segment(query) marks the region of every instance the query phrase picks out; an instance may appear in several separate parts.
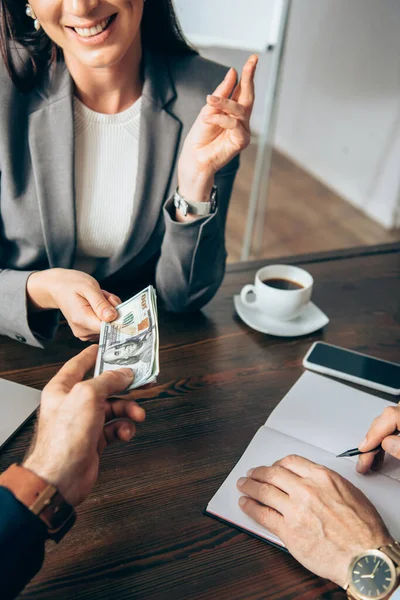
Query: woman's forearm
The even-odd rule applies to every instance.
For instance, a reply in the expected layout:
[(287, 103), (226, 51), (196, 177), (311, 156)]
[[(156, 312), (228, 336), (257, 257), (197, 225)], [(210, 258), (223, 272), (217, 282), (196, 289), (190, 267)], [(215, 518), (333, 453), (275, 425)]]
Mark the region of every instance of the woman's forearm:
[(28, 304), (29, 308), (35, 311), (49, 310), (58, 308), (50, 292), (50, 281), (53, 275), (50, 270), (43, 271), (35, 271), (28, 277), (26, 289)]

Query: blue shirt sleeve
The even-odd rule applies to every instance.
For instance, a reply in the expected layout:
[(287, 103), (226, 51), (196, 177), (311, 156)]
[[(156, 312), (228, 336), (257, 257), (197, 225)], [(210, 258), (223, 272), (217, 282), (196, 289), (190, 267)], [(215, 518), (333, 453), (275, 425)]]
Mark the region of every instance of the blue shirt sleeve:
[(21, 503), (15, 497), (8, 489), (0, 486), (0, 568), (1, 596), (2, 600), (14, 599), (18, 594), (40, 569), (43, 563), (44, 557), (46, 533), (45, 525)]
[(390, 597), (390, 600), (400, 600), (400, 587), (398, 587)]

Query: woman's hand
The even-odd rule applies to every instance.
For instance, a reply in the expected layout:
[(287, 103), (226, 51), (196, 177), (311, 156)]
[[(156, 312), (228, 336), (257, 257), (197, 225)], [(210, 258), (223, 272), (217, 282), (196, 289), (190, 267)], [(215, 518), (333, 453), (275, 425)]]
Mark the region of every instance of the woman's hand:
[(346, 585), (347, 570), (352, 559), (361, 552), (393, 542), (388, 530), (374, 507), (361, 491), (337, 473), (298, 456), (292, 455), (278, 461), (271, 467), (258, 467), (248, 472), (246, 477), (238, 480), (239, 491), (247, 495), (240, 498), (239, 503), (243, 511), (282, 540), (291, 554), (309, 570), (322, 577), (328, 578), (343, 587)]
[(101, 289), (97, 281), (88, 274), (74, 270), (54, 268), (48, 270), (35, 272), (28, 278), (27, 287), (28, 297), (34, 310), (60, 309), (65, 317), (75, 336), (84, 341), (96, 341), (100, 331), (101, 321), (113, 321), (117, 316), (116, 306), (121, 303), (121, 299), (115, 295)]
[(213, 95), (207, 96), (207, 103), (202, 109), (186, 138), (178, 164), (178, 178), (179, 190), (182, 195), (193, 201), (209, 201), (215, 173), (227, 164), (250, 143), (250, 127), (249, 123), (254, 101), (254, 75), (258, 59), (257, 55), (252, 55), (243, 67), (241, 79), (235, 89), (236, 77), (236, 71), (231, 67), (222, 83), (215, 89)]
[[(357, 466), (357, 471), (361, 473), (365, 473), (372, 467), (377, 471), (382, 464), (385, 452), (400, 460), (400, 437), (395, 434), (400, 430), (400, 406), (396, 405), (385, 408), (381, 415), (374, 420), (364, 439), (359, 445), (359, 449), (369, 453), (359, 455)], [(374, 452), (367, 452), (381, 444), (382, 450)]]

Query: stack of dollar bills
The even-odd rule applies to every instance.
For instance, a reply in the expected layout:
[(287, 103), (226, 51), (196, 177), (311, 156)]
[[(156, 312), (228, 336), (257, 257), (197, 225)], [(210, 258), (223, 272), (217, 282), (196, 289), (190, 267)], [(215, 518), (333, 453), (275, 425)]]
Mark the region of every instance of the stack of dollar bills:
[(148, 383), (154, 382), (159, 372), (159, 343), (158, 320), (156, 293), (153, 286), (149, 286), (136, 295), (117, 306), (118, 317), (111, 323), (102, 322), (100, 336), (99, 347), (95, 370), (95, 376), (109, 370), (116, 370), (122, 367), (130, 367), (134, 373), (134, 380), (128, 389), (134, 389)]

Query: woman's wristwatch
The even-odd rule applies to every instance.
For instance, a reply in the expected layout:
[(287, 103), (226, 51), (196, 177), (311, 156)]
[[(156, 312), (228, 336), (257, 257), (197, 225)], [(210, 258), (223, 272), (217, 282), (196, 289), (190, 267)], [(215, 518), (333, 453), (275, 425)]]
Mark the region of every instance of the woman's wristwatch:
[(47, 536), (57, 542), (60, 541), (73, 525), (76, 519), (76, 514), (74, 508), (67, 503), (56, 487), (55, 487), (28, 469), (17, 464), (13, 464), (5, 471), (0, 476), (0, 486), (7, 488), (15, 497), (19, 501), (43, 522), (47, 530)]
[(348, 584), (346, 588), (347, 596), (350, 600), (385, 600), (391, 598), (398, 587), (400, 583), (400, 543), (396, 541), (391, 544), (382, 546), (377, 549), (368, 550), (363, 553), (356, 556), (350, 563), (348, 574)]
[(173, 198), (174, 202), (174, 206), (182, 212), (183, 216), (187, 216), (189, 214), (197, 216), (206, 216), (211, 214), (215, 212), (217, 207), (217, 187), (214, 185), (212, 188), (211, 195), (209, 201), (203, 202), (197, 202), (191, 201), (181, 196), (178, 189), (176, 191)]

